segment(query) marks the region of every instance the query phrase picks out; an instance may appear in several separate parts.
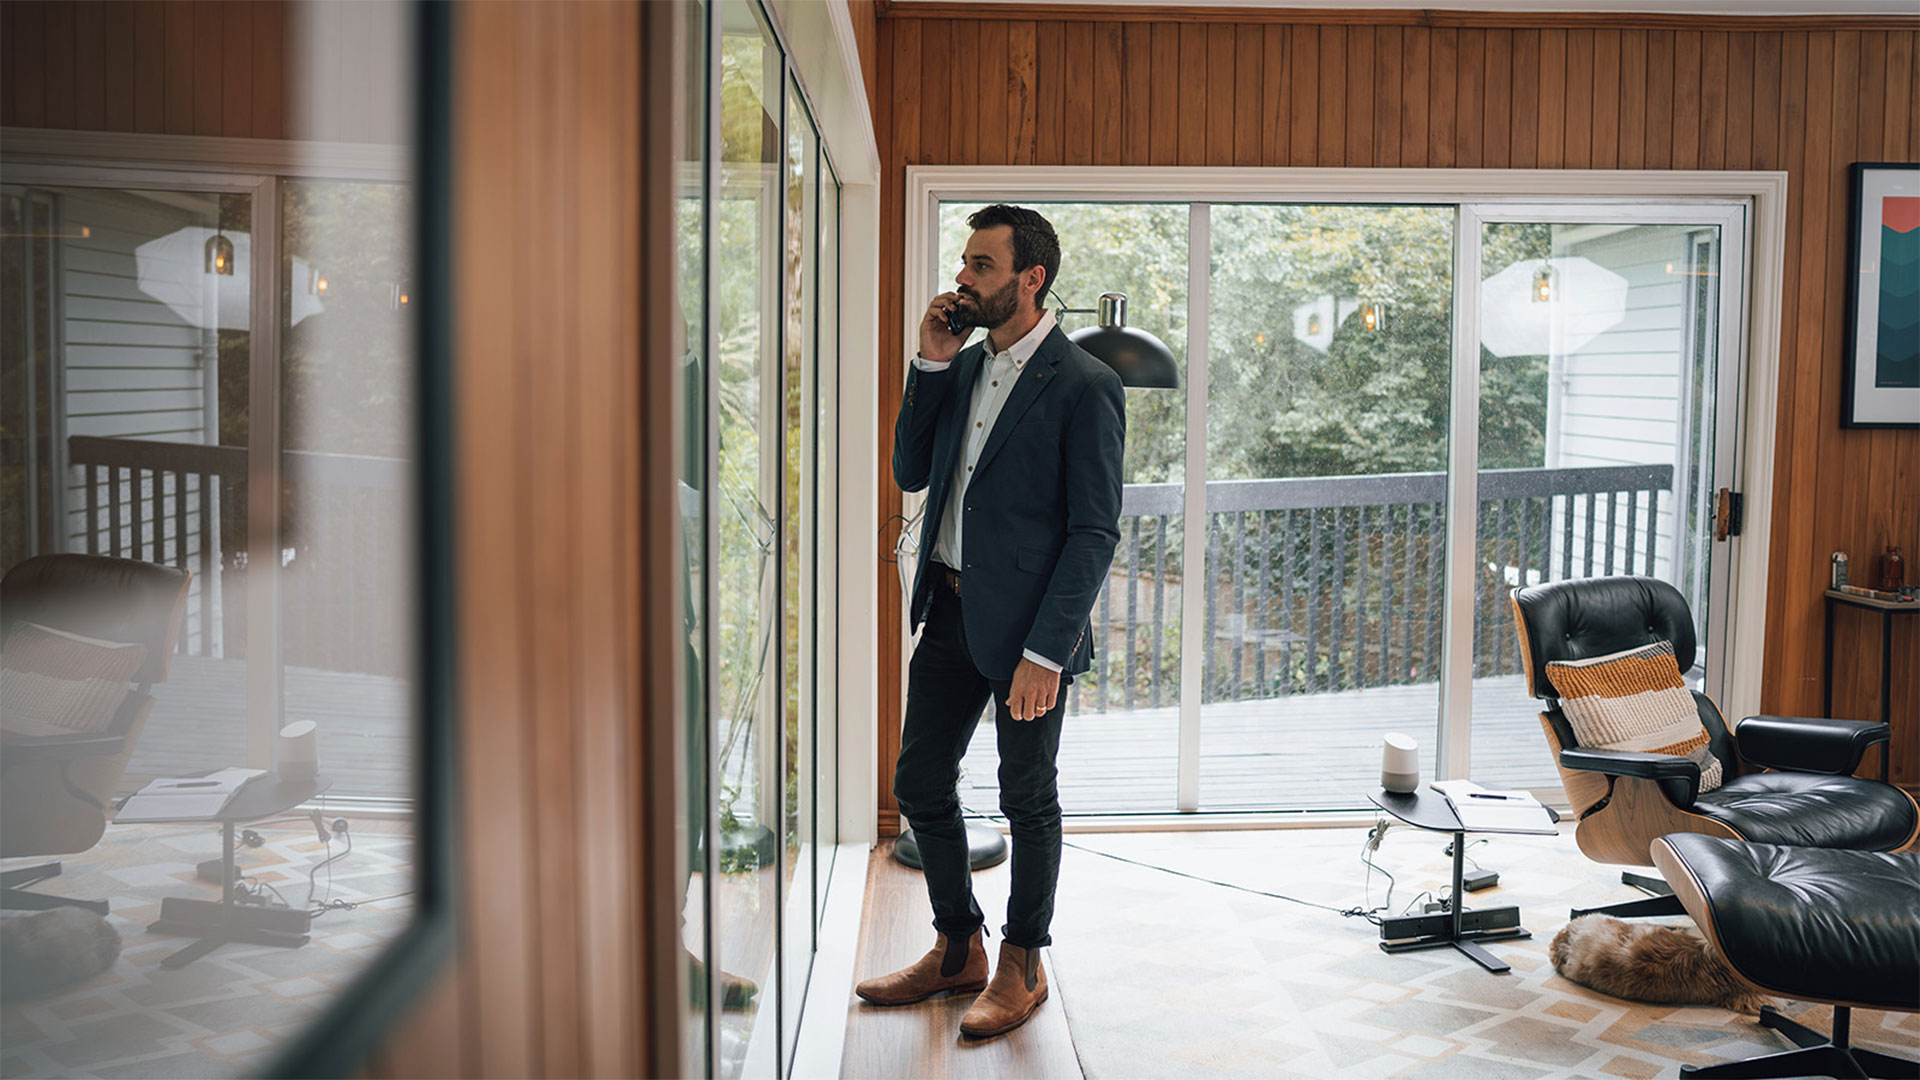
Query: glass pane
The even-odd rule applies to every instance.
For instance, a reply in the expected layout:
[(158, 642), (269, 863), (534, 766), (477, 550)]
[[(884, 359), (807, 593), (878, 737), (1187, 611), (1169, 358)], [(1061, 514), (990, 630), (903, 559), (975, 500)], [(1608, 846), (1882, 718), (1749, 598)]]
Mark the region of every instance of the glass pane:
[(1453, 210), (1428, 207), (1245, 205), (1212, 208), (1209, 338), (1207, 589), (1203, 643), (1200, 797), (1202, 810), (1352, 807), (1377, 783), (1382, 735), (1397, 730), (1424, 742), (1430, 769), (1437, 728), (1448, 417)]
[(684, 1027), (685, 1072), (691, 1076), (709, 1075), (707, 1028), (713, 1001), (709, 991), (705, 923), (707, 895), (704, 854), (708, 849), (708, 728), (706, 722), (706, 588), (705, 559), (707, 439), (706, 284), (706, 184), (708, 34), (706, 5), (698, 2), (685, 13), (688, 80), (676, 204), (678, 293), (684, 319), (682, 387), (683, 442), (676, 448), (682, 547), (683, 628), (686, 641), (683, 657), (684, 818), (681, 831), (688, 874), (682, 882), (682, 962), (686, 963), (691, 1000)]
[(23, 302), (7, 309), (4, 382), (9, 450), (4, 460), (8, 569), (31, 555), (78, 552), (151, 562), (192, 572), (176, 654), (151, 690), (152, 710), (130, 736), (131, 752), (108, 769), (101, 797), (131, 793), (153, 780), (248, 763), (248, 467), (252, 246), (250, 196), (215, 192), (7, 186), (6, 213), (23, 227), (5, 230), (6, 287)]
[(716, 940), (721, 975), (742, 989), (727, 991), (715, 1072), (725, 1077), (775, 1071), (775, 1031), (755, 1036), (755, 1018), (774, 982), (778, 914), (778, 852), (785, 813), (780, 772), (782, 656), (774, 647), (779, 611), (782, 377), (779, 337), (784, 243), (779, 233), (784, 153), (780, 144), (781, 56), (754, 3), (732, 0), (721, 5), (720, 199), (713, 209), (711, 264), (715, 279), (713, 320), (717, 337), (719, 450), (714, 559), (718, 602), (712, 731), (718, 770), (719, 864)]
[(798, 1026), (814, 946), (812, 911), (815, 847), (814, 764), (815, 735), (814, 666), (816, 584), (812, 571), (817, 539), (816, 424), (815, 262), (818, 241), (817, 138), (795, 82), (789, 81), (786, 112), (784, 257), (785, 311), (782, 383), (782, 632), (781, 639), (783, 714), (782, 780), (785, 854), (782, 893), (784, 956), (782, 1010), (789, 1046)]
[[(1186, 432), (1186, 390), (1128, 389), (1121, 538), (1107, 585), (1093, 607), (1094, 668), (1066, 689), (1068, 703), (1058, 760), (1060, 799), (1064, 813), (1170, 812), (1176, 809), (1180, 680), (1182, 530)], [(1053, 307), (1094, 308), (1102, 292), (1128, 295), (1127, 324), (1151, 333), (1170, 348), (1186, 387), (1186, 356), (1189, 210), (1184, 204), (1034, 203), (1054, 226), (1062, 249)], [(973, 812), (998, 812), (997, 750), (990, 734), (976, 738), (962, 765), (961, 800)], [(939, 265), (943, 280), (955, 270), (970, 232), (964, 222), (979, 204), (946, 204), (940, 208)], [(1067, 333), (1097, 325), (1091, 314), (1066, 314), (1061, 323)]]
[(403, 800), (411, 794), (413, 637), (417, 619), (412, 603), (413, 414), (412, 194), (407, 185), (291, 180), (281, 187), (282, 270), (280, 389), (282, 462), (279, 549), (283, 721), (314, 723), (335, 796)]
[(815, 594), (820, 615), (814, 626), (816, 741), (814, 763), (817, 852), (813, 917), (816, 935), (824, 915), (823, 901), (838, 839), (838, 684), (833, 643), (839, 614), (837, 568), (839, 491), (836, 479), (838, 427), (839, 329), (839, 185), (823, 155), (820, 173), (820, 212), (818, 218), (817, 330), (818, 354), (814, 375), (817, 389), (815, 477), (820, 540), (815, 554)]
[[(1473, 777), (1484, 784), (1538, 788), (1558, 799), (1560, 779), (1540, 734), (1539, 703), (1527, 696), (1509, 595), (1515, 587), (1549, 581), (1620, 574), (1653, 576), (1674, 584), (1688, 600), (1702, 647), (1707, 616), (1719, 299), (1719, 229), (1711, 226), (1600, 224), (1493, 223), (1483, 230), (1480, 466), (1475, 595)], [(1703, 646), (1686, 678), (1698, 689), (1706, 676)]]

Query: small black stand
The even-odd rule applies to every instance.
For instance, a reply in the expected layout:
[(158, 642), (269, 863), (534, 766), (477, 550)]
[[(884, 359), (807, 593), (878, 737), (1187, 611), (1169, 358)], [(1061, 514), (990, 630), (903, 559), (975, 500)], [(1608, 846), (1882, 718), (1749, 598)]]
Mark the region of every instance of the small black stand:
[(1368, 795), (1371, 802), (1409, 825), (1453, 835), (1452, 896), (1450, 911), (1445, 915), (1383, 920), (1382, 936), (1391, 936), (1397, 925), (1411, 932), (1405, 940), (1381, 941), (1380, 948), (1389, 954), (1452, 947), (1492, 973), (1507, 973), (1511, 968), (1477, 943), (1530, 938), (1531, 933), (1518, 925), (1518, 908), (1513, 906), (1465, 911), (1463, 877), (1466, 830), (1444, 796), (1420, 790), (1406, 795), (1379, 788)]
[[(229, 942), (295, 948), (307, 944), (310, 915), (306, 910), (248, 907), (236, 903), (236, 825), (279, 815), (329, 789), (332, 780), (321, 776), (293, 781), (268, 773), (241, 787), (221, 810), (213, 816), (171, 820), (206, 822), (217, 821), (222, 825), (222, 898), (218, 902), (176, 897), (163, 898), (160, 918), (148, 926), (149, 932), (193, 936), (200, 940), (166, 957), (160, 965), (168, 970), (184, 967)], [(141, 819), (142, 824), (168, 819)]]
[[(968, 822), (966, 826), (970, 869), (976, 871), (998, 865), (1009, 857), (1010, 847), (1007, 838), (991, 827), (979, 822)], [(896, 842), (893, 857), (899, 863), (912, 869), (924, 870), (917, 841), (910, 827), (902, 830)]]

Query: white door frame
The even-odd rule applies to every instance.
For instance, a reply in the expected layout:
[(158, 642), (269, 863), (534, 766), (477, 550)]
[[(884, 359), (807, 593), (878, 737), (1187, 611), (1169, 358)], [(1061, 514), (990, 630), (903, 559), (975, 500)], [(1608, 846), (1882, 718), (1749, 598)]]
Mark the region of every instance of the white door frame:
[[(1679, 204), (1699, 205), (1682, 216), (1724, 218), (1745, 225), (1745, 252), (1723, 249), (1723, 265), (1744, 268), (1747, 288), (1721, 326), (1722, 364), (1732, 357), (1739, 384), (1735, 423), (1739, 441), (1724, 457), (1743, 479), (1746, 511), (1741, 541), (1724, 561), (1725, 588), (1715, 567), (1715, 597), (1723, 604), (1722, 687), (1725, 714), (1736, 719), (1759, 711), (1770, 534), (1787, 183), (1785, 172), (1114, 167), (909, 166), (903, 203), (902, 320), (897, 359), (903, 370), (915, 351), (916, 314), (923, 297), (939, 293), (938, 207), (948, 201), (1227, 202), (1441, 204), (1462, 209), (1456, 249), (1456, 293), (1464, 281), (1477, 281), (1478, 227), (1467, 240), (1466, 218), (1503, 219), (1519, 207), (1584, 207), (1588, 218), (1606, 208), (1620, 215), (1635, 207), (1645, 221)], [(1449, 685), (1443, 692), (1441, 769), (1462, 776), (1471, 762), (1466, 717), (1465, 686)], [(1465, 423), (1462, 377), (1477, 372), (1477, 323), (1456, 306), (1454, 361), (1473, 370), (1455, 370), (1455, 417)], [(1198, 755), (1197, 702), (1191, 722), (1183, 699), (1181, 810), (1196, 809), (1198, 792), (1187, 787), (1185, 758)], [(1464, 494), (1449, 484), (1450, 499), (1473, 495), (1477, 444), (1454, 438), (1448, 469), (1469, 482)], [(1450, 540), (1448, 575), (1453, 579), (1473, 554)], [(1474, 277), (1461, 277), (1458, 263), (1472, 247)], [(1471, 662), (1448, 654), (1449, 673)], [(1477, 402), (1478, 378), (1463, 386)]]

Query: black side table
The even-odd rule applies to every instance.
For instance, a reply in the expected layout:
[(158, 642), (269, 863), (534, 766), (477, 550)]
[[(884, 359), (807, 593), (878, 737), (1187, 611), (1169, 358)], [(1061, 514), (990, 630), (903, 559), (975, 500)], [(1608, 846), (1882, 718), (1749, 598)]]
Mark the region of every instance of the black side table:
[(269, 772), (240, 788), (217, 815), (176, 819), (141, 819), (141, 825), (168, 820), (198, 822), (218, 821), (222, 826), (222, 896), (220, 902), (178, 897), (163, 898), (160, 918), (148, 926), (150, 932), (196, 936), (199, 940), (162, 960), (162, 968), (181, 968), (229, 942), (296, 948), (307, 943), (310, 918), (308, 911), (238, 905), (234, 885), (236, 876), (235, 853), (236, 826), (279, 815), (331, 788), (332, 780), (324, 776), (292, 781)]
[[(1920, 601), (1886, 601), (1831, 589), (1824, 591), (1825, 609), (1823, 672), (1823, 717), (1832, 718), (1833, 704), (1834, 613), (1836, 606), (1843, 605), (1880, 613), (1881, 647), (1881, 664), (1880, 671), (1881, 703), (1880, 722), (1891, 724), (1892, 618), (1899, 615), (1913, 615), (1920, 610)], [(1893, 746), (1891, 742), (1882, 746), (1881, 781), (1888, 781)]]
[(1380, 948), (1389, 954), (1447, 947), (1456, 949), (1492, 973), (1507, 973), (1511, 967), (1476, 943), (1480, 942), (1531, 938), (1531, 932), (1518, 926), (1518, 907), (1508, 906), (1466, 912), (1464, 904), (1463, 873), (1466, 831), (1454, 810), (1443, 795), (1423, 788), (1409, 795), (1377, 788), (1367, 795), (1371, 802), (1403, 822), (1419, 828), (1452, 834), (1452, 902), (1448, 914), (1384, 920), (1383, 936), (1396, 922), (1417, 932), (1405, 940), (1381, 941)]

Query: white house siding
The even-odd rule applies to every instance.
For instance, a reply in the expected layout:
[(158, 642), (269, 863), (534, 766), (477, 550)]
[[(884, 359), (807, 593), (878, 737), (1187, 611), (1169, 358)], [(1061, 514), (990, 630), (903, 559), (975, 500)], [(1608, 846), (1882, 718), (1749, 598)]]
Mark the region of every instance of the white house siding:
[[(200, 444), (217, 441), (217, 333), (190, 325), (170, 307), (142, 290), (137, 272), (136, 247), (182, 228), (214, 224), (214, 196), (168, 193), (152, 196), (106, 189), (65, 188), (60, 191), (63, 358), (64, 446), (68, 435)], [(119, 469), (111, 498), (123, 504), (117, 537), (112, 535), (108, 488), (97, 489), (98, 531), (89, 545), (86, 488), (91, 470), (69, 465), (65, 503), (68, 547), (186, 566), (195, 571), (183, 634), (189, 651), (218, 651), (218, 574), (199, 574), (203, 539), (200, 477), (144, 473), (138, 483), (141, 525), (137, 537), (132, 522), (135, 481)], [(176, 500), (185, 498), (185, 533), (181, 536)], [(217, 516), (217, 490), (208, 500)]]
[[(1680, 272), (1688, 267), (1689, 230), (1682, 227), (1637, 227), (1569, 245), (1555, 254), (1584, 257), (1628, 280), (1625, 317), (1611, 329), (1561, 359), (1550, 389), (1547, 466), (1565, 468), (1650, 464), (1675, 466), (1673, 487), (1659, 494), (1653, 566), (1646, 563), (1648, 496), (1642, 492), (1633, 499), (1637, 534), (1629, 564), (1628, 497), (1618, 495), (1613, 517), (1612, 572), (1652, 574), (1694, 593), (1689, 581), (1678, 581), (1676, 565), (1676, 512), (1696, 491), (1691, 451), (1678, 443), (1691, 438), (1682, 415), (1690, 362), (1690, 290), (1697, 279)], [(1566, 514), (1573, 516), (1573, 576), (1608, 573), (1605, 499), (1596, 505), (1592, 562), (1587, 563), (1587, 512), (1584, 498), (1555, 512), (1553, 565), (1560, 566)]]

